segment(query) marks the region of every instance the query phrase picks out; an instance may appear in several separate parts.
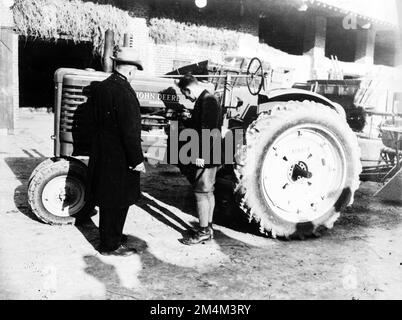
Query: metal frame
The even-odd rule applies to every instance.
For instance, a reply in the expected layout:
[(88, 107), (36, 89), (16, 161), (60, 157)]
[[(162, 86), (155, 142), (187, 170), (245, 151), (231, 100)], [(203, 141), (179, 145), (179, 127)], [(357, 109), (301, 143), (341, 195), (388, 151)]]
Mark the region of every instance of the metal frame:
[[(380, 130), (387, 131), (392, 134), (395, 134), (393, 141), (396, 140), (395, 149), (391, 148), (387, 148), (395, 152), (395, 161), (391, 163), (383, 158), (383, 153), (386, 153), (386, 148), (382, 148), (380, 156), (382, 158), (378, 160), (378, 164), (369, 166), (363, 166), (363, 172), (361, 175), (364, 181), (374, 181), (384, 183), (390, 178), (396, 174), (402, 167), (402, 150), (400, 150), (400, 143), (402, 143), (402, 128), (396, 127), (398, 128), (392, 127), (388, 129), (387, 127), (382, 127)], [(394, 122), (396, 118), (402, 117), (402, 114), (398, 113), (383, 112), (367, 111), (368, 116), (390, 117)], [(371, 118), (370, 128), (370, 132), (369, 136), (371, 137), (371, 128), (373, 124)], [(362, 160), (362, 162), (373, 162), (376, 160)], [(386, 164), (381, 165), (382, 159)], [(391, 130), (396, 129), (398, 130)]]

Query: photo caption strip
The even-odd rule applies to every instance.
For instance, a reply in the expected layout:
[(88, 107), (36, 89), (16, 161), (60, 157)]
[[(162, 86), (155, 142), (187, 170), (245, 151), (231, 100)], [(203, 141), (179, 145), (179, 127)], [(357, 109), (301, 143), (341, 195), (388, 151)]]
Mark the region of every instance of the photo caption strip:
[(164, 316), (171, 318), (175, 318), (179, 319), (184, 318), (194, 318), (206, 316), (214, 317), (227, 316), (249, 316), (253, 309), (252, 303), (235, 303), (231, 302), (223, 303), (209, 303), (189, 302), (181, 303), (177, 302), (170, 305), (165, 303), (161, 304), (159, 303), (150, 306), (149, 315), (153, 318), (158, 318), (163, 319)]

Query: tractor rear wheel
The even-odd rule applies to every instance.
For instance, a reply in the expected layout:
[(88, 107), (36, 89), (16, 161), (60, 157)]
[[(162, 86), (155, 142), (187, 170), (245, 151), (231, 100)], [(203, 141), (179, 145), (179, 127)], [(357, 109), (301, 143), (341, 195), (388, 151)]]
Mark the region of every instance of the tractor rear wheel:
[(46, 223), (55, 225), (72, 224), (87, 217), (95, 210), (93, 205), (85, 201), (85, 187), (87, 175), (87, 168), (85, 164), (78, 160), (72, 159), (61, 159), (53, 158), (44, 161), (35, 169), (28, 186), (28, 199), (32, 212), (41, 220)]
[(259, 222), (261, 231), (275, 237), (302, 238), (312, 235), (319, 235), (321, 230), (331, 228), (340, 215), (340, 211), (353, 203), (353, 196), (360, 184), (359, 176), (361, 172), (360, 153), (356, 137), (343, 117), (329, 107), (310, 101), (273, 102), (269, 112), (262, 114), (248, 129), (246, 135), (246, 145), (242, 147), (238, 154), (236, 169), (238, 184), (236, 189), (242, 209), (253, 219)]

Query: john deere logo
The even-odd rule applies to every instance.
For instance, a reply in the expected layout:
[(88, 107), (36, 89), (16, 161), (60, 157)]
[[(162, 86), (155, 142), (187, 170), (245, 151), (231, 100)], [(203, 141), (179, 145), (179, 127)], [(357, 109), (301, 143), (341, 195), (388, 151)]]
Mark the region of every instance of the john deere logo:
[(167, 102), (179, 102), (180, 99), (178, 95), (166, 94), (158, 93), (154, 92), (140, 91), (136, 91), (138, 99), (143, 100), (155, 100)]

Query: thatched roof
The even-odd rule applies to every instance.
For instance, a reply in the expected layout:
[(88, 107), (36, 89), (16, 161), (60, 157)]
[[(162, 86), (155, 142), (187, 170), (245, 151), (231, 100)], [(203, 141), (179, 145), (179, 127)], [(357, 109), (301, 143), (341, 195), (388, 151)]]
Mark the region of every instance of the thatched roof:
[(36, 37), (43, 39), (56, 40), (63, 37), (77, 41), (93, 41), (94, 49), (97, 53), (102, 53), (104, 42), (104, 34), (107, 29), (112, 29), (115, 33), (115, 42), (119, 43), (128, 24), (129, 15), (124, 11), (109, 5), (101, 5), (89, 2), (83, 2), (79, 0), (15, 0), (15, 4), (12, 8), (16, 30), (20, 35)]

